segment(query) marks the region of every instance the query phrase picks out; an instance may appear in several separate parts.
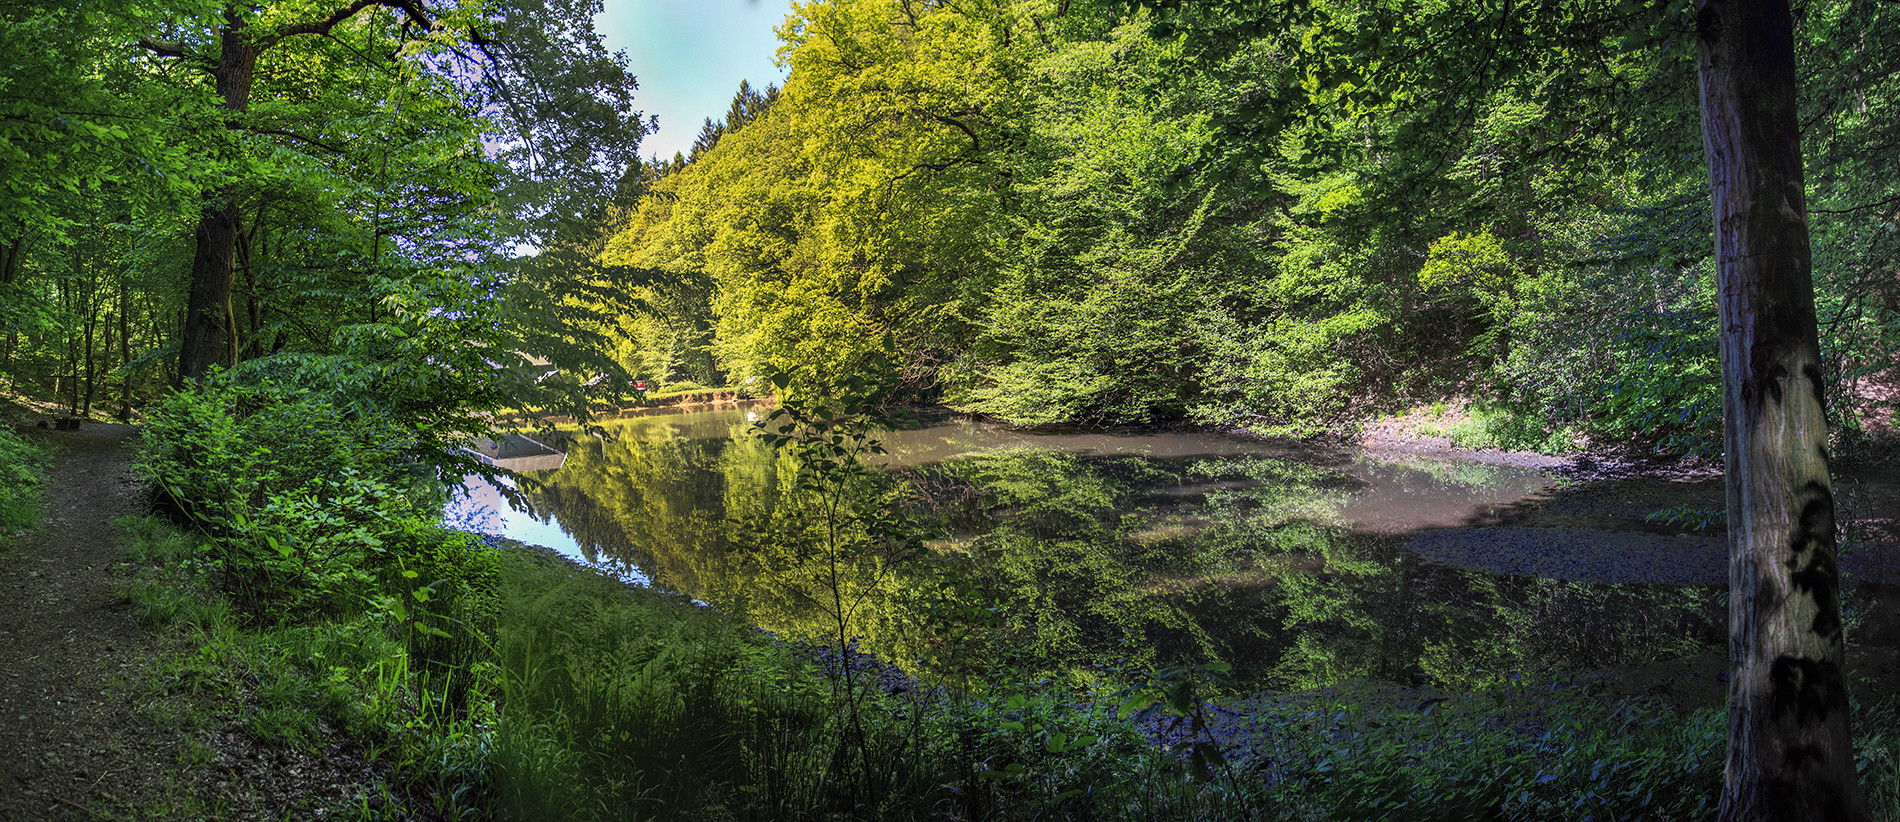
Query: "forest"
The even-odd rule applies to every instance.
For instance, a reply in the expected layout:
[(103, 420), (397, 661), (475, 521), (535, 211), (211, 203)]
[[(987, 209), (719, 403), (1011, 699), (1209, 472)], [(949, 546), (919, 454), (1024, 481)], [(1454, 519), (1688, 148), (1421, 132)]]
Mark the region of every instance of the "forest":
[[(306, 785), (235, 794), (147, 765), (146, 806), (76, 795), (21, 818), (348, 818), (1313, 819), (1900, 819), (1900, 705), (1892, 700), (1892, 580), (1837, 557), (1900, 539), (1882, 501), (1900, 410), (1900, 6), (1881, 0), (1209, 0), (808, 0), (778, 28), (782, 85), (741, 85), (686, 153), (644, 156), (639, 82), (595, 30), (596, 0), (263, 0), (254, 3), (12, 0), (0, 12), (0, 462), (0, 559), (14, 566), (64, 526), (61, 465), (95, 447), (34, 422), (137, 432), (120, 469), (146, 491), (117, 527), (133, 568), (115, 590), (155, 645), (145, 689), (176, 735), (231, 724), (258, 750), (292, 751), (347, 785), (338, 801)], [(1547, 497), (1611, 478), (1727, 470), (1726, 504), (1684, 504), (1637, 518), (1650, 537), (1727, 539), (1728, 587), (1598, 588), (1516, 571), (1478, 580), (1419, 570), (1403, 542), (1347, 523), (1348, 486), (1314, 458), (1397, 430), (1531, 465), (1630, 465), (1629, 474), (1554, 474)], [(1024, 432), (1195, 432), (1305, 450), (1300, 455), (1160, 464), (1011, 452), (901, 467), (887, 452), (918, 410)], [(474, 477), (598, 546), (640, 544), (643, 567), (675, 570), (666, 585), (633, 589), (538, 549), (445, 526), (442, 512)], [(613, 416), (627, 407), (709, 391), (760, 402), (751, 439), (708, 457)], [(1718, 656), (1728, 709), (1570, 683), (1586, 656), (1631, 670), (1707, 653)], [(510, 477), (478, 445), (526, 433), (570, 451), (566, 473)], [(718, 474), (718, 512), (656, 501), (706, 471)], [(717, 537), (717, 547), (652, 548), (629, 523)], [(1451, 599), (1403, 630), (1377, 626), (1427, 588)], [(1199, 489), (1193, 518), (1141, 509), (1171, 484)], [(1573, 529), (1549, 507), (1484, 525)], [(1598, 625), (1603, 648), (1537, 620)], [(1413, 466), (1451, 486), (1498, 481)], [(1239, 703), (1269, 731), (1235, 731)]]

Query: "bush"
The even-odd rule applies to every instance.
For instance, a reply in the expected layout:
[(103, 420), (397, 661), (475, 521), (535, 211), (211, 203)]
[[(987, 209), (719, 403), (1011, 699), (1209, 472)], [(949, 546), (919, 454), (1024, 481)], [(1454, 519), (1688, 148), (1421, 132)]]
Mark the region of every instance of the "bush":
[[(182, 698), (193, 721), (228, 723), (271, 745), (318, 750), (340, 740), (374, 767), (354, 802), (396, 800), (386, 818), (413, 818), (405, 810), (433, 807), (417, 816), (446, 819), (471, 818), (480, 778), (486, 727), (493, 725), (492, 701), (468, 699), (458, 706), (450, 688), (472, 694), (492, 692), (492, 683), (479, 683), (480, 674), (493, 667), (474, 661), (450, 674), (444, 664), (455, 662), (453, 640), (447, 653), (414, 640), (438, 638), (414, 627), (492, 621), (492, 610), (483, 616), (480, 596), (454, 596), (454, 591), (494, 587), (492, 577), (433, 587), (445, 593), (413, 608), (403, 621), (385, 609), (271, 622), (246, 621), (217, 586), (204, 557), (211, 553), (202, 534), (184, 532), (157, 518), (124, 519), (132, 557), (147, 568), (127, 592), (138, 614), (176, 639), (176, 654), (159, 662), (157, 684), (165, 696)], [(420, 555), (440, 553), (433, 544), (447, 544), (447, 552), (478, 553), (462, 565), (479, 567), (494, 554), (471, 540), (413, 522), (406, 532)], [(350, 811), (329, 797), (285, 796), (278, 810), (285, 818), (313, 818)], [(457, 622), (441, 615), (452, 612), (472, 618)], [(415, 579), (396, 573), (393, 578), (411, 586)]]
[(410, 470), (401, 429), (382, 420), (348, 415), (315, 397), (269, 384), (249, 386), (215, 378), (201, 386), (175, 393), (151, 412), (138, 469), (153, 481), (160, 505), (212, 539), (206, 546), (223, 575), (222, 585), (238, 604), (256, 613), (339, 614), (356, 609), (377, 585), (379, 570), (401, 561), (386, 543), (407, 529), (409, 519), (435, 519), (442, 492)]
[(1477, 450), (1529, 451), (1537, 453), (1559, 455), (1573, 453), (1578, 449), (1573, 435), (1562, 426), (1551, 424), (1537, 415), (1479, 401), (1463, 407), (1461, 413), (1446, 419), (1444, 414), (1434, 414), (1435, 419), (1422, 421), (1417, 428), (1421, 434), (1446, 437), (1455, 447)]
[(40, 511), (40, 497), (44, 489), (49, 459), (45, 450), (19, 436), (8, 428), (0, 427), (0, 545), (4, 543), (12, 530), (32, 525), (38, 519)]

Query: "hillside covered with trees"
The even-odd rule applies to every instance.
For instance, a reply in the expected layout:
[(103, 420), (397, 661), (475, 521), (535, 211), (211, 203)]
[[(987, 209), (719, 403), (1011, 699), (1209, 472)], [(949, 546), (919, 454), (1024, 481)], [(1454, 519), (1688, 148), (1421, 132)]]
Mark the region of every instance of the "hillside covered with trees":
[[(1401, 5), (1321, 3), (1276, 20), (1212, 10), (1170, 17), (1171, 31), (1113, 4), (1043, 3), (922, 4), (894, 2), (810, 3), (780, 31), (790, 80), (770, 101), (746, 97), (685, 165), (668, 167), (616, 224), (600, 260), (639, 273), (640, 308), (601, 328), (625, 366), (668, 383), (742, 384), (775, 369), (848, 373), (886, 336), (901, 350), (904, 375), (921, 395), (1019, 424), (1193, 422), (1308, 435), (1447, 396), (1467, 396), (1496, 411), (1501, 439), (1517, 447), (1563, 447), (1559, 432), (1708, 453), (1718, 450), (1721, 413), (1713, 254), (1692, 39), (1682, 18), (1586, 3), (1519, 20), (1507, 7), (1420, 9), (1394, 29)], [(1831, 423), (1849, 440), (1893, 413), (1864, 403), (1892, 385), (1900, 293), (1891, 274), (1893, 187), (1895, 49), (1884, 4), (1812, 2), (1799, 8), (1801, 110)], [(1393, 93), (1374, 89), (1373, 43), (1413, 79)]]

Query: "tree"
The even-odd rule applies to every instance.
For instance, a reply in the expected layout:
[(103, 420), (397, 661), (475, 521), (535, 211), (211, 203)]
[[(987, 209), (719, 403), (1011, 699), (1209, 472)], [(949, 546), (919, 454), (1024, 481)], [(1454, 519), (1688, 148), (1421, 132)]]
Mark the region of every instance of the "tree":
[[(1793, 20), (1786, 0), (1696, 0), (1693, 9), (1706, 165), (1712, 188), (1721, 336), (1730, 552), (1730, 745), (1721, 810), (1722, 820), (1868, 819), (1852, 757), (1824, 397), (1803, 181)], [(1140, 0), (1203, 26), (1211, 9), (1246, 21), (1249, 32), (1281, 22), (1312, 27), (1296, 60), (1309, 76), (1309, 104), (1341, 104), (1362, 112), (1439, 92), (1441, 112), (1475, 111), (1475, 95), (1529, 66), (1564, 60), (1579, 75), (1593, 70), (1589, 56), (1620, 34), (1639, 46), (1657, 44), (1674, 32), (1684, 6), (1675, 2), (1606, 4), (1568, 0), (1447, 7), (1436, 15), (1401, 13), (1376, 2), (1360, 6), (1285, 0), (1220, 0), (1198, 5), (1176, 0)]]
[[(209, 43), (143, 37), (140, 45), (157, 55), (183, 60), (209, 73), (229, 130), (243, 128), (241, 117), (249, 107), (259, 57), (288, 38), (302, 36), (325, 36), (342, 23), (371, 7), (386, 7), (407, 16), (408, 20), (426, 31), (434, 27), (434, 19), (412, 0), (356, 0), (293, 22), (276, 22), (255, 8), (233, 4), (225, 7)], [(188, 298), (177, 373), (182, 381), (193, 381), (203, 376), (219, 359), (229, 332), (226, 307), (231, 299), (241, 221), (240, 205), (231, 186), (225, 184), (208, 193), (197, 224)]]
[[(454, 0), (438, 8), (413, 0), (351, 0), (310, 11), (279, 7), (226, 6), (210, 32), (196, 39), (142, 38), (141, 45), (154, 54), (181, 60), (212, 78), (225, 127), (295, 137), (282, 128), (262, 127), (247, 118), (262, 56), (294, 38), (332, 38), (339, 27), (381, 8), (393, 18), (371, 24), (389, 28), (388, 54), (362, 54), (362, 60), (394, 69), (408, 56), (408, 83), (421, 74), (445, 77), (470, 110), (488, 116), (497, 129), (489, 136), (501, 171), (497, 194), (506, 206), (495, 213), (509, 215), (508, 236), (545, 245), (570, 234), (614, 188), (620, 171), (633, 159), (645, 127), (630, 109), (632, 82), (623, 57), (606, 54), (590, 25), (599, 4), (588, 0), (518, 0), (490, 5)], [(179, 360), (179, 379), (193, 381), (219, 360), (232, 329), (227, 327), (242, 221), (237, 180), (229, 180), (207, 193), (197, 224), (188, 303)]]
[(1705, 152), (1713, 198), (1721, 317), (1730, 574), (1729, 752), (1720, 815), (1722, 820), (1861, 820), (1870, 818), (1857, 782), (1850, 732), (1823, 380), (1813, 291), (1797, 101), (1793, 21), (1786, 0), (1700, 0), (1695, 14)]

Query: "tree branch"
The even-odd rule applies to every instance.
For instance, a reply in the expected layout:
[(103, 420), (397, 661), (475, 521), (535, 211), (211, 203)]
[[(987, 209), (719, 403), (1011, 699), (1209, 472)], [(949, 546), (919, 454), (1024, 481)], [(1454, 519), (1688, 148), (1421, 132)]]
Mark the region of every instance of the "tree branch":
[(319, 20), (287, 25), (278, 29), (274, 34), (262, 40), (258, 46), (259, 52), (287, 37), (305, 34), (327, 35), (335, 26), (351, 18), (365, 9), (376, 5), (402, 12), (412, 21), (420, 25), (426, 30), (434, 29), (434, 23), (418, 3), (413, 0), (354, 0), (350, 4), (334, 11), (329, 15)]
[(197, 56), (180, 41), (168, 41), (150, 37), (141, 37), (139, 41), (140, 46), (162, 57), (189, 58)]
[(1809, 208), (1809, 214), (1845, 214), (1875, 208), (1900, 202), (1900, 195), (1882, 200), (1842, 209), (1823, 209)]
[(321, 141), (317, 139), (285, 130), (275, 128), (254, 126), (241, 126), (245, 130), (254, 133), (286, 137), (338, 154), (344, 153), (344, 149)]

